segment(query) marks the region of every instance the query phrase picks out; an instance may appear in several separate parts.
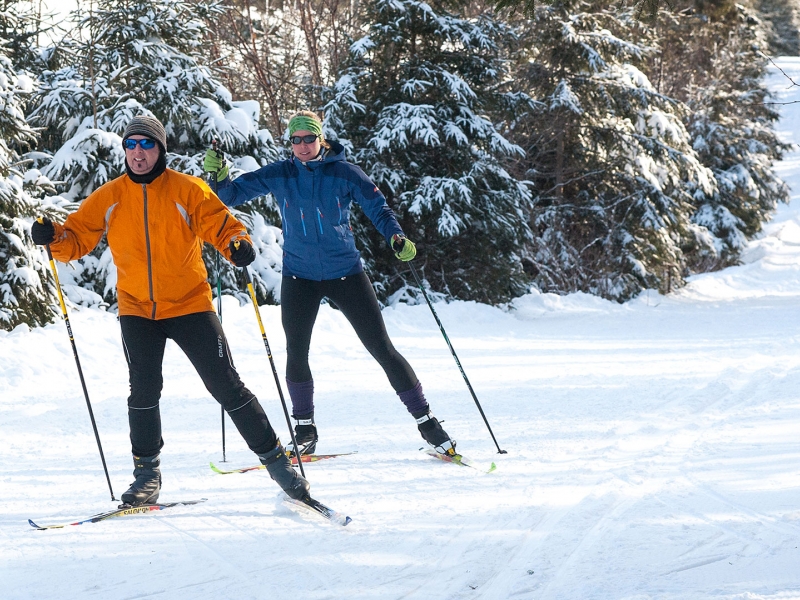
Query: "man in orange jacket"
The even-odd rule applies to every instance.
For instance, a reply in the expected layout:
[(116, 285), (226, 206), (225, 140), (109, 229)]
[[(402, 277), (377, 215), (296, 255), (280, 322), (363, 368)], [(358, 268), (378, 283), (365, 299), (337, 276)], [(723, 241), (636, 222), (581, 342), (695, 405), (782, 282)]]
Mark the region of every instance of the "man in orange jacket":
[(105, 233), (117, 271), (117, 294), (123, 345), (129, 368), (130, 390), (128, 410), (135, 480), (121, 498), (124, 503), (134, 506), (156, 502), (161, 489), (160, 452), (163, 445), (159, 405), (163, 384), (162, 365), (166, 339), (173, 339), (190, 360), (213, 397), (224, 407), (242, 436), (263, 463), (272, 477), (290, 497), (301, 499), (308, 495), (309, 483), (293, 469), (258, 399), (245, 387), (234, 368), (225, 336), (213, 309), (212, 296), (201, 254), (203, 240), (210, 243), (238, 267), (245, 267), (255, 259), (255, 252), (245, 228), (201, 180), (166, 168), (167, 135), (162, 124), (153, 117), (139, 116), (132, 118), (123, 135), (127, 173), (103, 185), (84, 200), (78, 210), (61, 225), (45, 219), (33, 224), (31, 232), (35, 244), (50, 244), (53, 256), (66, 263), (90, 252)]

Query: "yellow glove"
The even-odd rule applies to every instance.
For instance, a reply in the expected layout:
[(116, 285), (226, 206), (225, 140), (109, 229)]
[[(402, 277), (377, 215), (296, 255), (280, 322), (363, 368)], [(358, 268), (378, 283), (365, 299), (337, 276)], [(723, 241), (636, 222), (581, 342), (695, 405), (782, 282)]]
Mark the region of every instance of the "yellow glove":
[(228, 175), (228, 167), (223, 153), (212, 149), (208, 149), (205, 155), (203, 165), (205, 172), (209, 172), (215, 174), (217, 181), (223, 181)]
[(416, 254), (416, 249), (415, 244), (400, 234), (394, 234), (392, 237), (392, 250), (395, 252), (395, 256), (402, 261), (407, 262), (415, 258)]

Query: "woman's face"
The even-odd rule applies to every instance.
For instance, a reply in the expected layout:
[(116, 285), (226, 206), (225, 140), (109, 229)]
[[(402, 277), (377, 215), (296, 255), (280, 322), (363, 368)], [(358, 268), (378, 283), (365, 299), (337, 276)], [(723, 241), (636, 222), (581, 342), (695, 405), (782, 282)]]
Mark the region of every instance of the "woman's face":
[[(312, 143), (307, 143), (302, 141), (298, 144), (292, 143), (292, 152), (300, 161), (305, 162), (314, 159), (319, 154), (321, 146), (318, 136), (317, 135)], [(316, 135), (311, 132), (306, 130), (297, 130), (291, 137), (301, 137), (312, 135)]]

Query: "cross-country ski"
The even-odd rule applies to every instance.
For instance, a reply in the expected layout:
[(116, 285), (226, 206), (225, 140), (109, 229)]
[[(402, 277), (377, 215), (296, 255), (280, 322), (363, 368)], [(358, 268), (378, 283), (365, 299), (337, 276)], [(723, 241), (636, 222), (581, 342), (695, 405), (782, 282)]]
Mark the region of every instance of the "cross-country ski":
[(431, 449), (425, 449), (421, 449), (428, 455), (439, 460), (462, 466), (469, 467), (485, 473), (490, 473), (496, 470), (497, 466), (493, 461), (487, 468), (478, 465), (472, 460), (460, 454), (443, 454)]
[(60, 529), (62, 528), (90, 523), (96, 523), (110, 519), (115, 518), (149, 514), (155, 511), (160, 511), (179, 506), (187, 506), (201, 503), (208, 500), (204, 498), (197, 500), (181, 501), (165, 503), (148, 504), (137, 506), (122, 505), (116, 509), (97, 514), (82, 520), (57, 524), (39, 525), (29, 518), (28, 522), (32, 527), (38, 530)]
[[(213, 462), (211, 462), (210, 467), (215, 473), (222, 474), (230, 474), (251, 472), (265, 469), (265, 465), (260, 465), (231, 469), (222, 469)], [(346, 453), (322, 454), (312, 454), (302, 455), (301, 459), (303, 463), (311, 463), (354, 454), (358, 452), (348, 452)], [(297, 457), (293, 456), (290, 460), (293, 465), (297, 465)]]
[(293, 508), (305, 514), (324, 519), (338, 525), (345, 526), (353, 522), (350, 517), (340, 513), (311, 498), (306, 498), (301, 500), (285, 497), (284, 501)]

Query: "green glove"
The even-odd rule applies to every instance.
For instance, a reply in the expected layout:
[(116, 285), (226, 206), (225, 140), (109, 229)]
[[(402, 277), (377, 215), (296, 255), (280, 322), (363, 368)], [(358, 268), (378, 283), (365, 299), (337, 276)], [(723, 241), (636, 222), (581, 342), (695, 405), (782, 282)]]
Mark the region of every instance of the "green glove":
[(229, 170), (222, 152), (218, 152), (212, 149), (208, 149), (206, 152), (203, 164), (204, 171), (207, 172), (214, 173), (218, 182), (224, 180), (228, 175)]
[(415, 258), (416, 254), (416, 249), (415, 244), (400, 234), (394, 234), (392, 237), (392, 248), (395, 252), (395, 256), (402, 261), (407, 262)]

